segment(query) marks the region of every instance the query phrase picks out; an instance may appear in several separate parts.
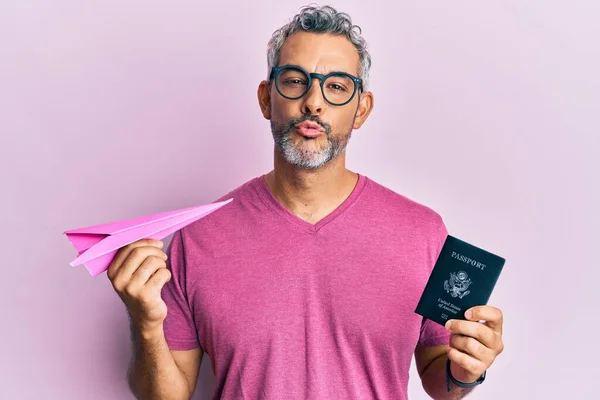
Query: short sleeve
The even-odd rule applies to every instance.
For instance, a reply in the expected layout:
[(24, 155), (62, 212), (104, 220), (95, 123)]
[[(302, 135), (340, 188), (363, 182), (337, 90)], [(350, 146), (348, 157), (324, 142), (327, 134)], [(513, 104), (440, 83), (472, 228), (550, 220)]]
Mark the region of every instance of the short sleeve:
[(428, 346), (447, 345), (449, 344), (450, 334), (443, 326), (437, 323), (426, 318), (423, 318), (423, 321), (421, 327), (420, 335), (418, 343), (422, 346)]
[(188, 350), (200, 347), (193, 316), (189, 303), (187, 295), (186, 282), (186, 259), (184, 243), (184, 233), (181, 229), (175, 232), (166, 253), (168, 257), (166, 264), (172, 275), (170, 280), (164, 285), (161, 292), (161, 296), (167, 306), (167, 315), (163, 323), (165, 336), (168, 345), (171, 350)]
[[(445, 345), (449, 344), (450, 334), (445, 328), (445, 327), (433, 321), (423, 317), (421, 326), (420, 335), (418, 343), (422, 346), (428, 346)], [(448, 231), (442, 218), (439, 214), (436, 214), (436, 218), (434, 220), (434, 224), (431, 230), (432, 245), (429, 260), (429, 271), (432, 271), (448, 234)]]

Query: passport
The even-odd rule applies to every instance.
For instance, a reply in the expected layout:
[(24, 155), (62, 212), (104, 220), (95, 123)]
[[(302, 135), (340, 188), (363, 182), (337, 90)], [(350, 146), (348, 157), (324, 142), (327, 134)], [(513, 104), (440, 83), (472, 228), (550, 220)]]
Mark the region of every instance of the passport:
[(447, 319), (459, 319), (466, 320), (464, 312), (475, 305), (486, 305), (499, 277), (506, 260), (497, 255), (470, 244), (451, 235), (448, 234), (443, 246), (415, 310), (416, 313), (441, 325), (445, 325)]

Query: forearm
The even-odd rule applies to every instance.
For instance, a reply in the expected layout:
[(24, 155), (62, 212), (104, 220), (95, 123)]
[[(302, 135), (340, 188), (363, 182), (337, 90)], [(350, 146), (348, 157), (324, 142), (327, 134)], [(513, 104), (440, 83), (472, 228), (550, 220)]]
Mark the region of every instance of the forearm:
[(131, 332), (133, 354), (128, 373), (128, 381), (130, 389), (137, 399), (151, 400), (155, 399), (166, 400), (189, 400), (191, 396), (186, 378), (173, 359), (167, 344), (162, 327), (153, 332), (141, 332), (132, 325)]
[(444, 354), (433, 361), (425, 370), (421, 378), (425, 390), (434, 400), (451, 400), (462, 399), (475, 388), (463, 388), (458, 386), (451, 382), (451, 389), (449, 393), (447, 389), (446, 368), (447, 355)]

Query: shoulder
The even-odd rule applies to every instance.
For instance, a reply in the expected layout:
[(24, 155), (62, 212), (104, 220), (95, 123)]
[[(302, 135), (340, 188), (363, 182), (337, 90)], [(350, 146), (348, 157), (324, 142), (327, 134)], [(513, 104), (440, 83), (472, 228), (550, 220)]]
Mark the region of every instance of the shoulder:
[(424, 251), (429, 266), (428, 271), (432, 269), (436, 259), (448, 235), (448, 230), (441, 214), (431, 207), (412, 198), (371, 180), (369, 183), (371, 195), (370, 201), (379, 203), (380, 209), (378, 213), (379, 230), (387, 237), (395, 237), (403, 243), (410, 243), (413, 247)]
[(247, 181), (215, 199), (212, 203), (223, 202), (231, 199), (231, 201), (204, 217), (184, 227), (180, 231), (183, 236), (200, 237), (209, 237), (216, 234), (231, 231), (230, 227), (240, 225), (252, 213), (248, 213), (248, 208), (259, 203), (259, 193), (258, 186), (260, 177), (256, 177)]
[(250, 192), (254, 192), (258, 183), (258, 180), (263, 178), (261, 177), (255, 177), (251, 179), (231, 190), (225, 194), (216, 199), (214, 202), (218, 202), (228, 200), (232, 198), (235, 200), (237, 199), (239, 204), (240, 200)]
[(387, 215), (388, 219), (399, 220), (414, 226), (422, 226), (440, 229), (444, 223), (441, 214), (431, 207), (393, 189), (375, 181), (368, 177), (369, 195), (369, 201), (373, 202)]

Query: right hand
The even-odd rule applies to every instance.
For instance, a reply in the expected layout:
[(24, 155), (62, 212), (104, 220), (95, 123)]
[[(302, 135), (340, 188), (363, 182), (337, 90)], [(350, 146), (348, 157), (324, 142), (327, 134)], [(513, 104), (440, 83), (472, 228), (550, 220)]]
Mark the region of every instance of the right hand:
[(152, 239), (141, 239), (120, 249), (109, 266), (107, 274), (115, 290), (125, 304), (130, 315), (133, 324), (142, 332), (149, 332), (160, 328), (167, 314), (167, 307), (161, 296), (162, 287), (171, 279), (171, 273), (166, 267), (167, 255), (161, 250), (163, 243)]

